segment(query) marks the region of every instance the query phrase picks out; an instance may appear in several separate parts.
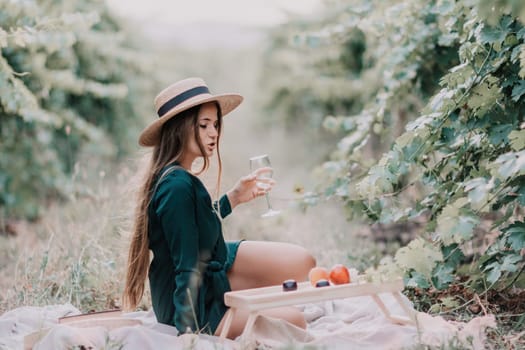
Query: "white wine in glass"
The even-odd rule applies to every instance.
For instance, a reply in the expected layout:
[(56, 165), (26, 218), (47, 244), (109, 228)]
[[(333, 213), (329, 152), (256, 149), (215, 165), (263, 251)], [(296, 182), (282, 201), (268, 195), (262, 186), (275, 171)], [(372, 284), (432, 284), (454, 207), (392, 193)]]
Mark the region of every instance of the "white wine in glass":
[[(269, 159), (268, 155), (261, 155), (250, 158), (250, 168), (252, 172), (260, 168), (267, 167), (271, 167), (270, 159)], [(268, 192), (266, 192), (265, 196), (268, 208), (268, 211), (261, 215), (263, 217), (269, 217), (274, 216), (280, 214), (280, 211), (273, 209), (271, 205)], [(273, 170), (263, 172), (258, 175), (258, 178), (272, 178), (273, 174)], [(271, 186), (264, 182), (260, 181), (256, 183), (258, 187), (265, 190), (270, 188)]]

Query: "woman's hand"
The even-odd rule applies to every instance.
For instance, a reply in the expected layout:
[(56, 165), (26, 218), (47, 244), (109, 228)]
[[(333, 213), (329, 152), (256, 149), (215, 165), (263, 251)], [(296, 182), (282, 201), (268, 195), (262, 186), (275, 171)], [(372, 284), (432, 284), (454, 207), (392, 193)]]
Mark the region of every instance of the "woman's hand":
[[(252, 173), (239, 179), (235, 185), (227, 194), (232, 209), (239, 204), (244, 203), (264, 195), (269, 191), (270, 191), (275, 184), (275, 180), (265, 177), (256, 178), (261, 174), (273, 170), (269, 167), (264, 167), (256, 170)], [(257, 182), (265, 183), (268, 188), (261, 188), (257, 186)]]

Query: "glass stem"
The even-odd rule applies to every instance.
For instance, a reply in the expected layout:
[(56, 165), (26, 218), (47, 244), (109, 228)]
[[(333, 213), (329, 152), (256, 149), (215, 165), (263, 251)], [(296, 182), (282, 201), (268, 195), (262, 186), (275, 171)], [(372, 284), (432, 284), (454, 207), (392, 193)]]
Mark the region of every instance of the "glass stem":
[(271, 206), (269, 198), (269, 194), (267, 193), (266, 192), (265, 196), (267, 204), (269, 210), (273, 210)]

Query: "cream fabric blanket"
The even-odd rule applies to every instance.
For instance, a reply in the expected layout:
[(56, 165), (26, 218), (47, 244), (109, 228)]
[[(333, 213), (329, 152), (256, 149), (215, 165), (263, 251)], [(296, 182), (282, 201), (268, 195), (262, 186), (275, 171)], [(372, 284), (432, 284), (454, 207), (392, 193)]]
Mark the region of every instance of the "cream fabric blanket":
[[(24, 341), (35, 337), (33, 349), (121, 349), (125, 350), (168, 349), (194, 349), (198, 350), (219, 349), (278, 349), (293, 346), (294, 349), (308, 348), (339, 349), (404, 349), (420, 344), (433, 345), (448, 344), (452, 338), (470, 345), (474, 349), (483, 349), (486, 327), (496, 327), (494, 317), (490, 315), (476, 318), (467, 323), (449, 322), (440, 317), (434, 317), (424, 313), (417, 313), (417, 326), (403, 326), (394, 324), (387, 320), (370, 297), (364, 296), (304, 305), (299, 306), (303, 311), (308, 323), (307, 329), (303, 330), (281, 321), (264, 317), (258, 317), (251, 336), (233, 341), (210, 336), (189, 334), (178, 336), (175, 328), (157, 323), (152, 312), (139, 312), (123, 314), (126, 320), (138, 320), (140, 324), (111, 327), (104, 325), (98, 325), (87, 327), (75, 327), (64, 324), (57, 324), (57, 319), (62, 316), (80, 314), (79, 310), (69, 304), (41, 307), (22, 307), (7, 312), (0, 316), (0, 349), (24, 350)], [(402, 310), (390, 295), (381, 295), (385, 305), (395, 314), (402, 314)]]

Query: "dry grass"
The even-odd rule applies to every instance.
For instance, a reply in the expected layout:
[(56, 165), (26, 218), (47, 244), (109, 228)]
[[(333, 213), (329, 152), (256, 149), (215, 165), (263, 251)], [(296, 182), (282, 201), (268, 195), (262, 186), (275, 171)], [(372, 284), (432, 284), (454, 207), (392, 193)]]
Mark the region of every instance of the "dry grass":
[(2, 278), (0, 284), (2, 295), (0, 301), (0, 312), (22, 305), (44, 305), (70, 303), (84, 311), (114, 307), (118, 305), (124, 266), (124, 238), (122, 234), (128, 214), (129, 206), (121, 187), (114, 187), (119, 178), (126, 176), (126, 170), (122, 169), (116, 177), (105, 176), (103, 172), (96, 171), (94, 176), (87, 174), (88, 162), (85, 166), (79, 165), (80, 174), (74, 183), (78, 191), (68, 204), (54, 204), (37, 223), (19, 223), (17, 237), (0, 237), (2, 253), (7, 258), (2, 261), (1, 270)]
[[(20, 306), (70, 303), (83, 311), (107, 309), (120, 306), (120, 296), (123, 286), (130, 223), (133, 207), (133, 188), (139, 163), (132, 165), (128, 163), (115, 169), (100, 171), (87, 162), (84, 166), (79, 165), (80, 172), (75, 181), (78, 194), (67, 203), (53, 205), (37, 223), (17, 223), (17, 236), (0, 236), (0, 254), (3, 258), (0, 265), (1, 280), (0, 313)], [(280, 200), (276, 197), (273, 203), (284, 212), (280, 217), (273, 219), (263, 219), (259, 216), (265, 209), (265, 203), (263, 199), (239, 207), (224, 223), (225, 239), (274, 240), (292, 242), (309, 248), (322, 265), (329, 266), (336, 262), (348, 262), (346, 252), (352, 250), (351, 228), (333, 202), (304, 212), (293, 206), (294, 200)], [(150, 308), (149, 298), (145, 297), (142, 308)]]

